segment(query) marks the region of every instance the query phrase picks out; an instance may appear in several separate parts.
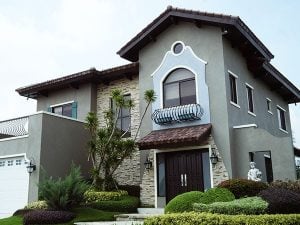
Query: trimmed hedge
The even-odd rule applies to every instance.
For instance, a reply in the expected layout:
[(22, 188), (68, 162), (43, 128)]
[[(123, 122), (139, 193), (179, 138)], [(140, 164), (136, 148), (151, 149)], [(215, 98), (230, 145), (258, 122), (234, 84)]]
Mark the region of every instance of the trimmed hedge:
[(296, 192), (300, 194), (300, 180), (292, 181), (284, 181), (279, 180), (272, 182), (269, 186), (271, 187), (282, 188), (290, 190)]
[(247, 198), (239, 199), (228, 202), (217, 202), (210, 204), (196, 203), (192, 206), (194, 206), (194, 211), (201, 212), (206, 212), (223, 214), (232, 215), (244, 214), (249, 215), (255, 215), (262, 214), (266, 213), (268, 207), (268, 203), (261, 198), (259, 197), (249, 197)]
[(127, 191), (122, 190), (118, 191), (111, 192), (97, 191), (93, 190), (89, 190), (84, 193), (84, 199), (86, 203), (92, 202), (109, 201), (117, 201), (119, 200), (124, 196), (128, 195)]
[(300, 194), (296, 192), (284, 188), (280, 188), (272, 187), (260, 192), (259, 196), (269, 203), (268, 208), (268, 213), (275, 214), (283, 214), (296, 213), (300, 213)]
[(218, 187), (225, 188), (229, 190), (234, 194), (235, 198), (249, 197), (256, 196), (257, 196), (259, 192), (268, 188), (268, 186), (266, 183), (260, 182), (244, 179), (232, 179), (221, 182), (218, 186)]
[(23, 218), (23, 224), (26, 225), (31, 225), (48, 224), (52, 224), (65, 223), (70, 221), (74, 219), (76, 215), (74, 213), (65, 211), (48, 211), (43, 210), (39, 211), (32, 211), (25, 214)]
[(190, 212), (188, 213), (168, 214), (156, 217), (146, 218), (143, 225), (205, 225), (262, 225), (260, 224), (267, 225), (299, 225), (300, 218), (300, 214), (280, 215), (226, 215), (206, 213), (200, 213)]
[(40, 200), (42, 201), (37, 201), (29, 203), (28, 205), (23, 208), (25, 209), (44, 209), (42, 210), (48, 209), (48, 206), (46, 201)]
[(132, 196), (124, 196), (118, 201), (110, 201), (112, 200), (106, 201), (92, 202), (87, 204), (89, 207), (97, 209), (106, 211), (119, 212), (125, 212), (129, 213), (133, 212), (137, 212), (137, 208), (139, 207), (139, 198)]
[(187, 192), (179, 195), (174, 198), (166, 205), (165, 209), (165, 213), (184, 212), (194, 211), (193, 210), (193, 203), (200, 203), (209, 204), (215, 202), (227, 201), (231, 201), (234, 200), (234, 196), (229, 190), (222, 188), (212, 188), (205, 192), (195, 191)]

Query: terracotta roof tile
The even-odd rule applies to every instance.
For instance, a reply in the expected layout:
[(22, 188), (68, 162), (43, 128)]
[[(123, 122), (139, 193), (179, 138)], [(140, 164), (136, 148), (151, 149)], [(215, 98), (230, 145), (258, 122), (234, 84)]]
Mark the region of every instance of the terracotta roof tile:
[(211, 129), (211, 124), (207, 124), (203, 125), (193, 126), (177, 128), (153, 131), (149, 134), (142, 138), (138, 143), (139, 148), (140, 150), (149, 149), (154, 149), (172, 147), (190, 146), (192, 145), (199, 144), (203, 141), (210, 135)]

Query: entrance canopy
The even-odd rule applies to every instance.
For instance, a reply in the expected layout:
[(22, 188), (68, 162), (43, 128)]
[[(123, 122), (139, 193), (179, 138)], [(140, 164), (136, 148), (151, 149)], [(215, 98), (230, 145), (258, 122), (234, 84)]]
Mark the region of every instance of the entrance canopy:
[(205, 140), (210, 135), (211, 131), (211, 124), (205, 124), (203, 125), (194, 126), (175, 128), (171, 129), (159, 130), (153, 131), (141, 139), (138, 144), (140, 150), (153, 149), (167, 148), (174, 147), (183, 147), (187, 146), (198, 145)]

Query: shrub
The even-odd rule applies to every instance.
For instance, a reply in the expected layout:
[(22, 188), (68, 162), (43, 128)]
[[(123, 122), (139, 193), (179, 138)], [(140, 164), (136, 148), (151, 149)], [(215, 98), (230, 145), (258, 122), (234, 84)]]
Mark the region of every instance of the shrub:
[(257, 196), (260, 191), (264, 190), (269, 187), (268, 186), (266, 183), (260, 182), (244, 179), (231, 179), (222, 182), (217, 186), (220, 187), (225, 188), (229, 190), (234, 194), (235, 198), (249, 197), (253, 196)]
[(270, 187), (274, 187), (287, 189), (298, 193), (300, 194), (300, 180), (292, 181), (284, 181), (279, 180), (272, 182), (270, 185)]
[(64, 211), (46, 211), (42, 210), (44, 211), (32, 211), (25, 214), (23, 218), (23, 224), (26, 225), (48, 224), (51, 224), (64, 223), (68, 222), (75, 218), (75, 214), (70, 212)]
[(178, 195), (174, 198), (166, 205), (165, 209), (165, 213), (180, 212), (185, 212), (192, 211), (193, 209), (193, 203), (200, 202), (201, 202), (202, 199), (204, 195), (204, 193), (199, 191), (190, 191), (192, 192), (188, 192)]
[(50, 209), (57, 210), (67, 210), (79, 205), (83, 200), (83, 196), (88, 187), (83, 178), (80, 171), (80, 167), (76, 167), (73, 163), (71, 166), (70, 174), (63, 179), (60, 178), (55, 181), (52, 177), (48, 178), (43, 178), (39, 185), (40, 199), (45, 200)]
[(205, 192), (195, 191), (187, 192), (177, 196), (170, 201), (165, 208), (165, 212), (167, 213), (178, 212), (188, 212), (193, 210), (193, 203), (200, 203), (207, 204), (212, 203), (218, 201), (230, 201), (234, 200), (234, 196), (229, 190), (222, 188), (212, 188)]
[(119, 189), (124, 190), (128, 192), (128, 195), (138, 197), (139, 199), (140, 195), (140, 186), (136, 185), (119, 185), (119, 187), (118, 185)]
[(250, 197), (246, 198), (243, 198), (235, 200), (228, 202), (216, 202), (211, 204), (195, 203), (194, 206), (194, 210), (200, 212), (206, 212), (223, 214), (234, 215), (240, 214), (253, 215), (262, 214), (266, 213), (268, 205), (268, 203), (259, 197)]
[(124, 196), (118, 201), (110, 201), (112, 200), (106, 201), (93, 202), (86, 204), (90, 207), (101, 210), (108, 211), (125, 212), (129, 213), (133, 212), (137, 212), (137, 208), (139, 207), (139, 198), (132, 196)]
[(300, 218), (300, 214), (282, 215), (226, 215), (206, 213), (200, 213), (191, 212), (187, 213), (173, 214), (168, 214), (160, 216), (146, 218), (143, 225), (191, 225), (189, 224), (196, 225), (204, 225), (202, 224), (209, 225), (262, 225), (260, 224), (267, 225), (299, 225)]
[(259, 194), (263, 199), (269, 203), (268, 208), (268, 212), (274, 214), (283, 214), (296, 213), (300, 213), (300, 195), (296, 192), (283, 188), (269, 187), (271, 188), (266, 189), (259, 193)]
[(122, 196), (128, 195), (129, 194), (125, 191), (121, 190), (122, 191), (108, 192), (97, 191), (91, 190), (89, 190), (84, 193), (84, 199), (86, 203), (93, 202), (106, 201), (113, 200), (111, 201), (116, 201), (120, 200)]
[(48, 208), (47, 202), (42, 200), (43, 201), (38, 201), (29, 203), (28, 205), (23, 208), (25, 209), (44, 209), (44, 210)]

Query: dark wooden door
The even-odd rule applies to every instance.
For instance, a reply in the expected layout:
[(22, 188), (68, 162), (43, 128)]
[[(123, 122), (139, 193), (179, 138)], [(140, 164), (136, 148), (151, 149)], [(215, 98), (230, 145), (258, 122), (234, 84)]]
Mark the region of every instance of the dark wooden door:
[(185, 192), (197, 190), (202, 191), (204, 190), (203, 177), (202, 156), (202, 152), (198, 150), (192, 151), (172, 152), (166, 154), (166, 185), (167, 189), (166, 194), (167, 202), (168, 202), (177, 195)]

